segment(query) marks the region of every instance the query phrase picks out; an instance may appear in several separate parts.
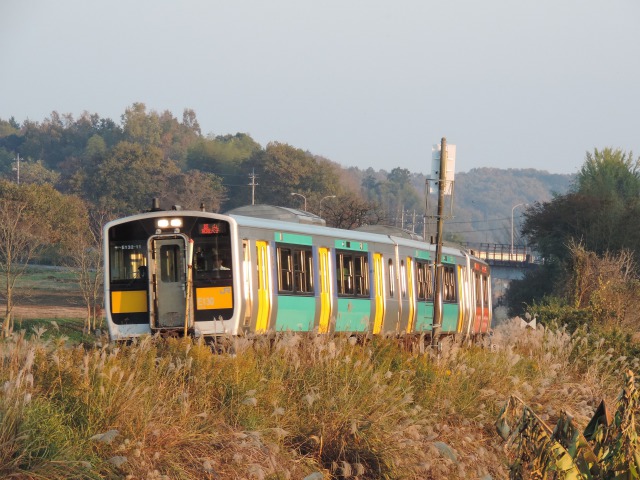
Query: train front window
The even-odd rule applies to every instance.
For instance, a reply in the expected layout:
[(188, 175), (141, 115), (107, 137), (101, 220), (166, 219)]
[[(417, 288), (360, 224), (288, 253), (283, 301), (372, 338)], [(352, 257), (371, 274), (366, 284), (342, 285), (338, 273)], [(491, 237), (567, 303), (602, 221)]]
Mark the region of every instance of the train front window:
[(197, 224), (193, 232), (195, 242), (193, 263), (194, 267), (194, 279), (206, 281), (220, 279), (231, 279), (233, 269), (230, 234), (228, 222), (210, 219), (202, 219)]
[(138, 279), (142, 279), (146, 277), (146, 243), (135, 241), (136, 242), (128, 241), (124, 242), (110, 242), (109, 248), (110, 252), (110, 277), (112, 282), (126, 282)]

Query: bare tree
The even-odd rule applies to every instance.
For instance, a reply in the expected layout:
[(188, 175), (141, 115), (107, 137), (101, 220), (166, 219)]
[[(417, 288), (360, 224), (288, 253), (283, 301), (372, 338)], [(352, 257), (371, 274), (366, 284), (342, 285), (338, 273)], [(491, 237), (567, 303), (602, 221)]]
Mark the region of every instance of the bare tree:
[(348, 194), (338, 198), (336, 202), (332, 202), (331, 205), (324, 209), (323, 215), (327, 222), (327, 225), (338, 228), (349, 229), (353, 229), (363, 225), (379, 224), (381, 216), (377, 205), (352, 194)]
[(5, 337), (10, 335), (13, 326), (12, 314), (15, 303), (16, 282), (25, 272), (29, 264), (45, 246), (67, 244), (75, 241), (82, 225), (87, 223), (85, 219), (86, 211), (79, 198), (61, 194), (48, 184), (43, 185), (31, 184), (18, 185), (5, 181), (0, 181), (0, 285), (5, 304), (4, 316), (1, 333)]
[(102, 228), (106, 222), (113, 218), (113, 214), (109, 211), (102, 209), (89, 211), (89, 224), (83, 235), (79, 236), (76, 247), (69, 258), (69, 265), (76, 275), (80, 290), (86, 310), (86, 314), (83, 331), (87, 333), (94, 331), (102, 320), (103, 288), (103, 262), (102, 239)]
[(571, 253), (571, 261), (568, 267), (567, 278), (564, 284), (566, 296), (575, 308), (589, 309), (602, 326), (625, 328), (628, 332), (637, 332), (640, 318), (640, 294), (638, 288), (640, 282), (637, 277), (637, 268), (633, 254), (630, 250), (622, 250), (616, 253), (606, 252), (600, 256), (593, 252), (586, 250), (583, 244), (570, 240), (568, 248)]
[(16, 199), (0, 198), (0, 271), (2, 277), (5, 306), (4, 318), (2, 326), (2, 337), (6, 337), (12, 332), (12, 313), (14, 306), (14, 294), (16, 282), (24, 273), (29, 263), (33, 257), (45, 244), (46, 237), (38, 235), (38, 218), (29, 214), (29, 205), (26, 199)]

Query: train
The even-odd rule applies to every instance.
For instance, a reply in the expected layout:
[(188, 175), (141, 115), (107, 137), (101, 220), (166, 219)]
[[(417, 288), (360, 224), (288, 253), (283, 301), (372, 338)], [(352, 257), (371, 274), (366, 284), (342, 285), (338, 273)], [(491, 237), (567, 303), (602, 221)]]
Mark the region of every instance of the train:
[[(414, 336), (429, 338), (435, 333), (472, 339), (490, 332), (492, 316), (490, 269), (486, 262), (461, 247), (442, 246), (439, 266), (436, 270), (436, 245), (410, 232), (394, 227), (372, 226), (351, 230), (328, 227), (321, 218), (305, 211), (266, 205), (249, 205), (222, 214), (198, 210), (183, 210), (178, 205), (164, 211), (155, 200), (150, 210), (108, 222), (103, 231), (104, 277), (104, 309), (110, 340), (127, 341), (143, 335), (188, 335), (210, 339), (223, 337), (285, 332), (344, 333), (349, 335)], [(434, 326), (434, 302), (439, 302), (442, 320)], [(435, 291), (435, 271), (441, 275), (440, 292)]]

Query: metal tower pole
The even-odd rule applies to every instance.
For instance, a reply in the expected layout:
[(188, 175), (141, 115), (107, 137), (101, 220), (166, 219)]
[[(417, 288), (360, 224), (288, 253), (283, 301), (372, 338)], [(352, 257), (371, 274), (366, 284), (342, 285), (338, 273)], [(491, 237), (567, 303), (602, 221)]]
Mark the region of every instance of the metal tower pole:
[(432, 346), (438, 346), (442, 326), (443, 308), (442, 248), (443, 246), (443, 225), (444, 221), (443, 216), (445, 191), (446, 189), (446, 164), (447, 160), (446, 145), (446, 139), (444, 136), (441, 141), (440, 166), (438, 188), (437, 222), (436, 245), (436, 250), (434, 262), (435, 285), (434, 294), (434, 314), (432, 330)]

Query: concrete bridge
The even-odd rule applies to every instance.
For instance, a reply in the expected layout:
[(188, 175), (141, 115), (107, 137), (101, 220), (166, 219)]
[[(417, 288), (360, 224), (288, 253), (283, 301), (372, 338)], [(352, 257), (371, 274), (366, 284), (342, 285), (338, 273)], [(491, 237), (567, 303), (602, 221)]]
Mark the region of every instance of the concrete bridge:
[(526, 271), (536, 268), (541, 263), (541, 259), (537, 255), (530, 247), (521, 245), (498, 244), (486, 243), (464, 245), (477, 256), (485, 261), (490, 265), (492, 274), (492, 283), (493, 301), (494, 305), (498, 305), (508, 286), (510, 281), (523, 278)]

